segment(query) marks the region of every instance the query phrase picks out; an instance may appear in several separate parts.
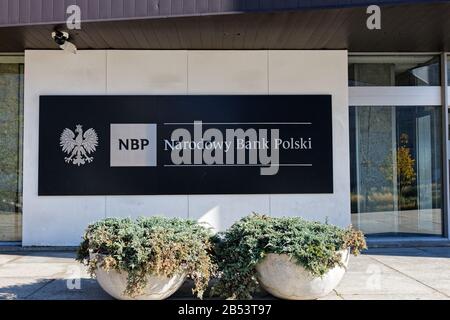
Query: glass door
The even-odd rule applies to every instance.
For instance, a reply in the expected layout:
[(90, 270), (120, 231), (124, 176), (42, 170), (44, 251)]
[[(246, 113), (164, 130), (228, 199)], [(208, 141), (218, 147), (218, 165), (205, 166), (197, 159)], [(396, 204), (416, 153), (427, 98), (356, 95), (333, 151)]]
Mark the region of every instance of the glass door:
[(0, 161), (0, 242), (12, 242), (21, 241), (22, 237), (22, 154), (23, 112), (23, 74), (24, 68), (23, 57), (19, 56), (4, 56), (0, 55), (0, 148), (1, 152)]
[(353, 224), (370, 236), (441, 236), (443, 231), (442, 210), (441, 113), (441, 106), (350, 106), (351, 146), (351, 166), (352, 212)]
[(441, 69), (440, 56), (427, 54), (370, 55), (358, 54), (349, 56), (349, 106), (351, 182), (351, 201), (352, 223), (370, 237), (443, 237), (444, 231), (443, 170), (444, 166), (442, 153), (443, 145)]

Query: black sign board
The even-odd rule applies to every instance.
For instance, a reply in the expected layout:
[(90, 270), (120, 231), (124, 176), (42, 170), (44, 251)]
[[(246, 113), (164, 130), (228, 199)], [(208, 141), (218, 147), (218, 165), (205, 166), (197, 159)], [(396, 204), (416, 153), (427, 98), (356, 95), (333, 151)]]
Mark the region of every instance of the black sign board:
[(332, 130), (331, 95), (228, 95), (176, 96), (40, 96), (39, 149), (39, 195), (134, 195), (171, 194), (254, 194), (287, 193), (333, 193)]

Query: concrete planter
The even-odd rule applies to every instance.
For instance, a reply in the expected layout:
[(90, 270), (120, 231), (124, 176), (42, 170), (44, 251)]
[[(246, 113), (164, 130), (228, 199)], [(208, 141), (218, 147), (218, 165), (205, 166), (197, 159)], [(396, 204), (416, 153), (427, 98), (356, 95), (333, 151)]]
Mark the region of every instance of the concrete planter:
[(162, 300), (167, 298), (177, 291), (185, 281), (186, 275), (185, 273), (176, 275), (170, 278), (162, 276), (155, 276), (149, 275), (147, 286), (143, 289), (143, 294), (133, 297), (124, 294), (126, 287), (128, 274), (125, 271), (120, 273), (114, 270), (107, 272), (101, 268), (97, 268), (96, 273), (95, 271), (97, 281), (104, 291), (116, 299), (123, 300)]
[(349, 250), (341, 250), (342, 258), (342, 262), (345, 267), (336, 267), (330, 270), (321, 277), (315, 277), (302, 267), (290, 259), (288, 255), (268, 254), (256, 267), (258, 279), (262, 288), (278, 298), (293, 300), (307, 300), (316, 299), (327, 295), (339, 284), (345, 273), (350, 254)]

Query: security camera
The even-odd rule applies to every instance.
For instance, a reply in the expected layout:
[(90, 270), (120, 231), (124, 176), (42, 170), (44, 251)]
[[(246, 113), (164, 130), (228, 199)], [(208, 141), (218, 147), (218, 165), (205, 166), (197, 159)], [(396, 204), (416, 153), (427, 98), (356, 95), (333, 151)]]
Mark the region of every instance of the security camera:
[(70, 36), (68, 32), (60, 31), (56, 31), (52, 32), (52, 37), (55, 42), (55, 43), (59, 45), (59, 47), (65, 51), (70, 52), (76, 54), (77, 50), (76, 46), (68, 40)]

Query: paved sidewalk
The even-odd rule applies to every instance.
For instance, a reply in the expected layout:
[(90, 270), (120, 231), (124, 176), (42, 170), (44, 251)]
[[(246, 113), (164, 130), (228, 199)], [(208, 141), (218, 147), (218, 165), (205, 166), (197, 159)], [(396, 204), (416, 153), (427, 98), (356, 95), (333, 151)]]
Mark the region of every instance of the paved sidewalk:
[[(450, 247), (438, 247), (434, 248), (406, 248), (384, 249), (371, 249), (363, 255), (350, 260), (349, 270), (336, 290), (324, 299), (443, 299), (450, 300)], [(74, 260), (74, 253), (53, 251), (49, 252), (0, 252), (0, 299), (51, 299), (112, 299), (98, 285), (96, 280), (90, 279), (84, 268)], [(171, 299), (191, 299), (190, 286), (188, 282)], [(263, 294), (258, 298), (271, 299), (271, 295)], [(80, 282), (69, 279), (82, 277)]]

